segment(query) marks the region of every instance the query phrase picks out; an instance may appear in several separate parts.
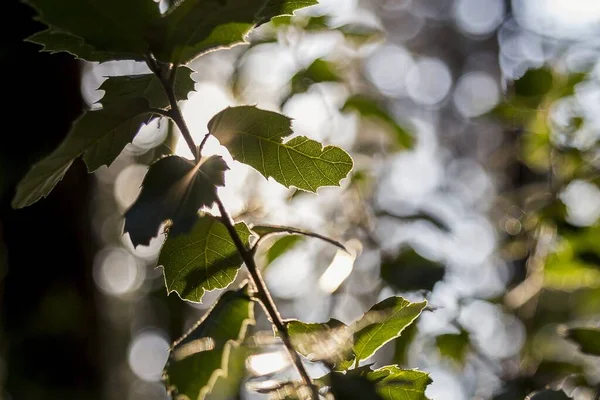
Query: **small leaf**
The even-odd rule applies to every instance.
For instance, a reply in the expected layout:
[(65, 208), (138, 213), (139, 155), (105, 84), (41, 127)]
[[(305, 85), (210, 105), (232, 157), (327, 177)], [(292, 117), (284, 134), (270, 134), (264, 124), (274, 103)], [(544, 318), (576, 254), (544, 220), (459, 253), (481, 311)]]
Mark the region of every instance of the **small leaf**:
[(330, 363), (338, 365), (353, 358), (350, 350), (352, 347), (352, 333), (345, 324), (335, 319), (331, 319), (325, 323), (306, 323), (295, 320), (286, 321), (290, 338), (295, 349), (310, 360), (315, 361), (327, 360)]
[(366, 378), (376, 383), (376, 387), (377, 391), (383, 400), (427, 400), (425, 393), (426, 388), (432, 381), (427, 373), (416, 370), (403, 370), (394, 365), (391, 365), (366, 373)]
[(461, 332), (457, 334), (443, 334), (436, 337), (436, 345), (441, 355), (454, 361), (460, 365), (464, 365), (465, 359), (469, 349), (469, 333), (461, 329)]
[(177, 398), (184, 398), (198, 400), (205, 399), (218, 379), (228, 374), (228, 361), (231, 351), (238, 347), (246, 336), (248, 326), (254, 324), (254, 303), (244, 291), (230, 291), (223, 294), (212, 309), (206, 313), (202, 320), (183, 337), (173, 345), (165, 372), (166, 385), (169, 391), (176, 394)]
[(337, 241), (322, 235), (308, 231), (291, 227), (284, 226), (266, 225), (255, 225), (250, 229), (262, 238), (275, 234), (282, 234), (280, 233), (301, 235), (309, 237), (317, 238), (329, 243), (337, 247), (346, 252), (348, 252), (344, 245)]
[[(168, 293), (175, 292), (183, 299), (195, 302), (201, 302), (205, 291), (225, 288), (234, 281), (243, 262), (225, 226), (215, 217), (207, 215), (198, 218), (192, 229), (188, 234), (176, 236), (169, 235), (161, 250), (158, 262), (164, 268), (165, 282)], [(247, 226), (242, 222), (235, 225), (236, 230), (245, 245), (248, 245), (250, 233)]]
[(296, 235), (288, 235), (282, 237), (273, 243), (269, 249), (266, 254), (266, 264), (269, 265), (278, 258), (292, 248), (302, 241), (303, 237)]
[(317, 0), (236, 0), (224, 2), (219, 0), (184, 0), (177, 3), (150, 31), (153, 52), (159, 60), (179, 64), (186, 64), (202, 54), (212, 50), (233, 46), (244, 43), (248, 33), (255, 27), (269, 21), (273, 17), (284, 15), (292, 15), (295, 10), (317, 4)]
[(346, 374), (338, 372), (332, 372), (330, 375), (331, 392), (336, 400), (385, 400), (378, 392), (376, 388), (376, 384), (363, 375)]
[[(99, 88), (99, 90), (104, 90), (105, 94), (100, 101), (104, 107), (105, 106), (128, 99), (142, 97), (147, 99), (151, 107), (158, 108), (165, 108), (169, 106), (169, 101), (161, 82), (155, 74), (142, 74), (140, 75), (130, 75), (109, 77)], [(191, 76), (194, 71), (186, 67), (179, 67), (177, 70), (174, 83), (174, 90), (177, 100), (187, 100), (188, 94), (194, 90), (195, 83)]]
[[(420, 314), (428, 302), (412, 303), (398, 296), (386, 299), (376, 304), (358, 320), (349, 326), (333, 319), (326, 323), (305, 323), (293, 320), (287, 321), (288, 329), (292, 340), (299, 352), (313, 360), (327, 360), (335, 364), (335, 370), (348, 370), (352, 365), (352, 360), (355, 364), (372, 356), (377, 350), (390, 341), (400, 336), (404, 329), (410, 325)], [(352, 349), (354, 356), (348, 351)]]
[(576, 343), (580, 346), (580, 351), (583, 353), (596, 356), (600, 356), (600, 328), (569, 328), (566, 334), (566, 338)]
[(362, 117), (375, 119), (382, 123), (386, 124), (395, 134), (396, 143), (403, 148), (409, 149), (414, 147), (414, 137), (405, 128), (400, 125), (374, 100), (360, 95), (356, 95), (348, 98), (341, 110), (345, 112), (352, 111), (358, 112)]
[(551, 390), (541, 390), (543, 391), (538, 391), (531, 394), (527, 396), (525, 400), (570, 400), (571, 398), (565, 394), (565, 392), (561, 390), (557, 391)]
[[(39, 14), (38, 19), (51, 27), (52, 32), (60, 32), (59, 36), (49, 39), (51, 35), (45, 34), (41, 37), (44, 44), (48, 43), (53, 47), (65, 45), (65, 50), (75, 53), (79, 57), (83, 58), (100, 52), (104, 55), (112, 55), (111, 59), (143, 59), (144, 55), (148, 53), (149, 47), (145, 39), (145, 33), (151, 22), (158, 20), (160, 14), (156, 2), (145, 0), (129, 0), (125, 2), (121, 0), (63, 0), (58, 2), (54, 0), (26, 0), (25, 2), (35, 8)], [(33, 41), (41, 36), (35, 36), (29, 39)], [(74, 39), (81, 38), (81, 42)], [(77, 52), (82, 49), (81, 55)]]
[(417, 303), (413, 303), (398, 296), (388, 298), (373, 306), (370, 310), (366, 312), (362, 318), (353, 324), (354, 338), (354, 344), (353, 348), (356, 358), (360, 361), (367, 359), (385, 344), (401, 335), (402, 331), (414, 321), (420, 314), (427, 304), (427, 301)]
[(161, 159), (150, 166), (148, 172), (144, 178), (141, 192), (135, 202), (125, 214), (125, 223), (124, 232), (129, 232), (133, 245), (137, 246), (141, 244), (148, 245), (151, 238), (157, 236), (160, 225), (167, 220), (173, 221), (168, 231), (170, 236), (188, 232), (194, 225), (198, 217), (198, 210), (204, 206), (211, 206), (216, 199), (217, 186), (224, 186), (224, 172), (229, 168), (221, 156), (212, 156), (204, 159), (197, 165), (190, 161), (177, 156), (169, 156)]
[(112, 105), (101, 110), (86, 112), (74, 122), (68, 135), (55, 151), (39, 162), (34, 165), (18, 185), (16, 195), (12, 203), (13, 208), (20, 208), (33, 204), (41, 198), (46, 197), (63, 177), (75, 159), (83, 153), (87, 163), (90, 159), (98, 160), (87, 164), (90, 172), (96, 167), (103, 163), (110, 164), (123, 149), (113, 145), (114, 139), (131, 141), (138, 131), (141, 124), (151, 118), (152, 113), (148, 112), (149, 106), (147, 100), (139, 98)]
[(316, 59), (312, 64), (305, 69), (300, 71), (293, 76), (291, 80), (292, 89), (293, 93), (303, 93), (307, 91), (309, 86), (315, 83), (330, 82), (339, 82), (344, 81), (336, 70), (336, 66), (331, 62), (321, 59)]
[[(396, 365), (389, 365), (376, 370), (371, 370), (371, 365), (366, 365), (344, 372), (339, 372), (335, 371), (317, 380), (327, 382), (331, 385), (333, 393), (336, 399), (359, 399), (402, 400), (427, 400), (425, 393), (426, 387), (432, 382), (428, 374), (417, 370), (402, 370)], [(355, 390), (346, 392), (341, 386), (345, 385)], [(337, 397), (334, 389), (334, 387), (337, 391)]]
[[(92, 62), (103, 62), (121, 59), (125, 57), (122, 53), (97, 50), (92, 46), (79, 37), (50, 27), (49, 29), (38, 32), (27, 38), (26, 41), (42, 45), (41, 51), (48, 52), (52, 54), (62, 52), (66, 52), (78, 58)], [(129, 58), (142, 61), (143, 59), (142, 55), (131, 55)]]
[(283, 138), (292, 134), (290, 118), (278, 113), (259, 109), (253, 106), (228, 107), (213, 117), (208, 125), (209, 132), (217, 138), (221, 144), (227, 147), (233, 158), (254, 168), (267, 178), (272, 177), (277, 181), (287, 187), (294, 186), (305, 191), (316, 192), (320, 186), (339, 186), (342, 179), (346, 177), (353, 167), (353, 162), (350, 156), (342, 149), (332, 146), (323, 147), (320, 143), (305, 137), (296, 137), (286, 142), (282, 142)]

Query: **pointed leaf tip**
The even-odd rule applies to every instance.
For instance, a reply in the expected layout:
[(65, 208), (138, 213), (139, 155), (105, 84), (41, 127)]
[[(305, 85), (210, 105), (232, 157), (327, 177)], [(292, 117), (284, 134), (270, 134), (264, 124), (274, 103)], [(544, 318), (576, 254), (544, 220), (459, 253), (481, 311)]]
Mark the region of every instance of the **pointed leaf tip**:
[(229, 168), (221, 156), (212, 156), (203, 160), (197, 165), (190, 161), (178, 156), (168, 156), (159, 160), (150, 166), (142, 184), (142, 191), (134, 203), (125, 214), (125, 223), (124, 232), (129, 234), (134, 246), (149, 244), (151, 238), (157, 236), (159, 228), (164, 221), (171, 220), (169, 235), (174, 235), (189, 232), (198, 218), (198, 210), (204, 206), (210, 207), (216, 201), (217, 191), (217, 186), (224, 186), (224, 174)]

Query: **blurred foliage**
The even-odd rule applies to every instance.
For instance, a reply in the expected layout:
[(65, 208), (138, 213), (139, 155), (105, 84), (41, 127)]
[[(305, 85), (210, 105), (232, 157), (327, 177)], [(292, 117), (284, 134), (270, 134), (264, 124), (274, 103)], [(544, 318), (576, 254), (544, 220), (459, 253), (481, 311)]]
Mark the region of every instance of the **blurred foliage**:
[[(508, 97), (490, 113), (510, 129), (520, 132), (518, 139), (518, 162), (533, 172), (534, 180), (525, 184), (524, 196), (515, 200), (524, 206), (520, 223), (525, 228), (518, 239), (528, 250), (525, 257), (527, 270), (524, 280), (508, 290), (506, 300), (525, 323), (528, 339), (521, 355), (528, 365), (518, 372), (524, 380), (533, 379), (523, 391), (509, 389), (495, 399), (518, 398), (529, 390), (579, 377), (575, 386), (598, 394), (595, 380), (585, 378), (594, 375), (594, 367), (578, 354), (564, 350), (558, 327), (571, 326), (566, 332), (567, 338), (580, 344), (582, 352), (594, 353), (596, 344), (600, 342), (595, 328), (578, 328), (577, 326), (597, 323), (600, 291), (600, 223), (597, 219), (574, 223), (571, 217), (572, 207), (586, 206), (567, 202), (563, 194), (572, 182), (586, 182), (598, 188), (598, 164), (594, 161), (599, 142), (590, 131), (586, 131), (585, 104), (576, 102), (577, 90), (583, 85), (595, 84), (587, 73), (565, 73), (552, 66), (529, 70), (509, 87)], [(530, 394), (529, 399), (568, 399), (571, 392), (544, 390)], [(563, 106), (568, 107), (567, 117), (557, 117)], [(589, 140), (582, 139), (586, 134)], [(513, 302), (518, 296), (521, 300)]]

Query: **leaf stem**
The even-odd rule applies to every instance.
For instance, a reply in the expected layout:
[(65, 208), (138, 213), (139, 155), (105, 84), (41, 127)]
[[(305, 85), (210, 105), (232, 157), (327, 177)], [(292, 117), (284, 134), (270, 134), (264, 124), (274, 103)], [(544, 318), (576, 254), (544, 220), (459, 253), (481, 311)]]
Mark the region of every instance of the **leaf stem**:
[(319, 395), (318, 390), (313, 383), (298, 354), (293, 347), (287, 327), (281, 317), (262, 277), (253, 257), (252, 250), (246, 247), (235, 229), (233, 221), (224, 206), (221, 200), (217, 197), (217, 204), (222, 217), (222, 221), (226, 227), (252, 278), (257, 290), (257, 295), (272, 323), (276, 328), (291, 358), (305, 385), (310, 388), (314, 400), (319, 400)]
[(179, 108), (174, 90), (174, 79), (177, 68), (172, 66), (165, 69), (150, 55), (146, 60), (149, 67), (159, 79), (167, 95), (171, 107), (167, 115), (175, 122), (188, 146), (196, 162), (200, 162), (200, 153), (198, 148), (195, 144), (192, 136)]
[[(280, 315), (254, 260), (252, 250), (247, 248), (235, 229), (233, 221), (218, 196), (216, 201), (224, 224), (246, 266), (257, 289), (257, 296), (271, 321), (279, 333), (286, 348), (304, 384), (310, 389), (313, 400), (319, 400), (318, 390), (313, 383), (298, 354), (293, 347), (287, 328)], [(181, 132), (197, 162), (199, 162), (201, 157), (200, 153), (201, 147), (196, 146), (185, 121), (178, 106), (173, 87), (172, 78), (176, 72), (176, 67), (168, 67), (169, 76), (165, 76), (164, 72), (153, 57), (149, 56), (147, 60), (148, 66), (159, 78), (167, 94), (171, 108), (168, 112), (168, 116), (173, 120)], [(202, 146), (206, 141), (208, 135), (202, 140)]]

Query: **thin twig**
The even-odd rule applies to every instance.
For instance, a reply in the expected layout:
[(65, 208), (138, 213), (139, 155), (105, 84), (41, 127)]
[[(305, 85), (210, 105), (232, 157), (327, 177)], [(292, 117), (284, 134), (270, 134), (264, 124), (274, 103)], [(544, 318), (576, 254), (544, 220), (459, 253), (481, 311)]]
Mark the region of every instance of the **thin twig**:
[(165, 73), (158, 62), (151, 56), (146, 59), (149, 67), (156, 75), (159, 79), (167, 95), (171, 108), (168, 113), (168, 115), (177, 125), (196, 162), (200, 162), (200, 155), (188, 127), (178, 106), (172, 80), (176, 73), (176, 68), (171, 66), (166, 67), (169, 76), (165, 76)]
[(298, 354), (293, 347), (288, 330), (280, 315), (256, 264), (252, 254), (252, 250), (248, 249), (243, 243), (235, 228), (231, 218), (220, 199), (217, 197), (217, 204), (222, 217), (222, 221), (226, 227), (252, 278), (257, 290), (257, 296), (271, 321), (278, 331), (283, 342), (287, 349), (289, 354), (305, 385), (310, 388), (314, 400), (318, 400), (319, 396), (318, 389), (315, 387)]
[[(319, 400), (319, 395), (318, 390), (313, 383), (298, 354), (293, 347), (287, 328), (281, 317), (253, 258), (252, 251), (245, 246), (241, 238), (235, 229), (233, 220), (218, 197), (217, 197), (216, 201), (224, 224), (239, 253), (247, 267), (254, 284), (257, 289), (257, 297), (265, 310), (269, 318), (279, 333), (292, 361), (301, 377), (302, 381), (310, 390), (314, 400)], [(149, 67), (158, 75), (166, 91), (171, 107), (169, 111), (169, 116), (175, 123), (178, 127), (197, 161), (200, 161), (200, 155), (199, 148), (195, 144), (185, 121), (179, 109), (172, 85), (169, 78), (163, 75), (156, 61), (149, 57), (148, 62)], [(174, 68), (170, 67), (170, 73), (174, 75)], [(203, 140), (204, 145), (208, 135)]]

